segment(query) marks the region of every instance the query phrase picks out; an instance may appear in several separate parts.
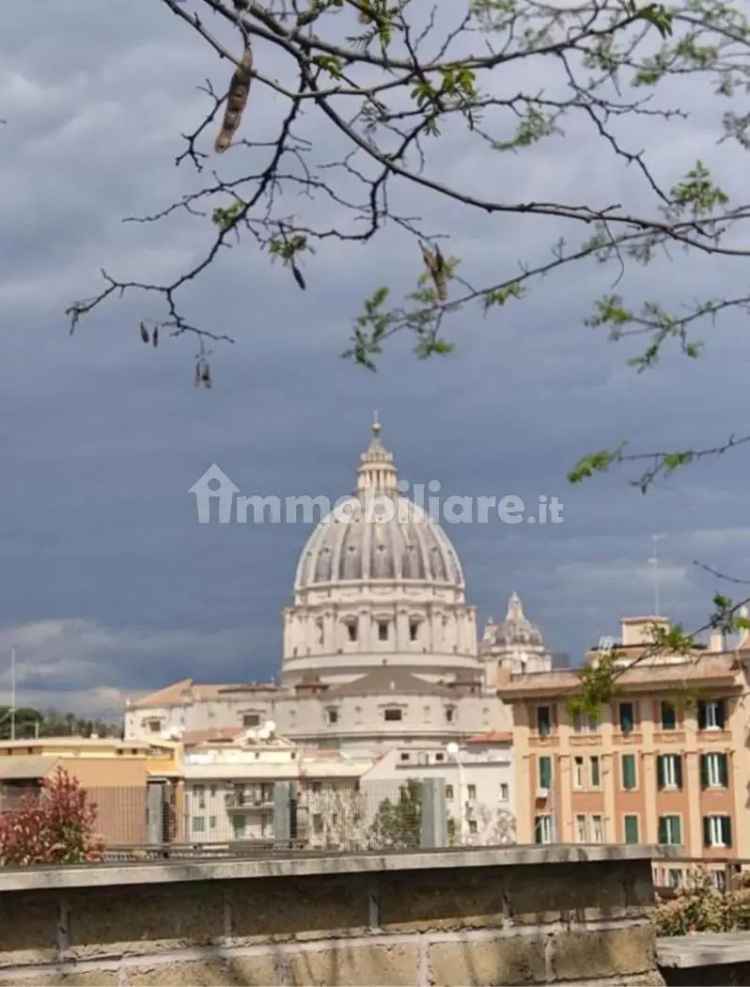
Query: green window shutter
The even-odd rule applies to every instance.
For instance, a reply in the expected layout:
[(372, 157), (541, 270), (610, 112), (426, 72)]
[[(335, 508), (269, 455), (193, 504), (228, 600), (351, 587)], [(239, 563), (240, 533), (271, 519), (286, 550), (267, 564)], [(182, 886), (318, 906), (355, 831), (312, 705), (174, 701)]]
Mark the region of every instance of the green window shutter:
[(675, 755), (675, 780), (677, 788), (682, 789), (682, 755)]
[(717, 703), (717, 712), (716, 714), (717, 724), (719, 728), (724, 729), (725, 724), (726, 706), (726, 700), (719, 700)]
[(721, 785), (728, 788), (728, 769), (727, 754), (719, 754), (719, 776)]
[(539, 784), (541, 788), (551, 788), (551, 759), (546, 756), (541, 756), (539, 759)]
[(704, 789), (708, 787), (708, 764), (707, 755), (703, 754), (700, 757), (700, 783), (702, 788)]
[(657, 755), (657, 787), (661, 790), (664, 786), (664, 755)]
[(628, 790), (633, 790), (636, 786), (636, 777), (635, 756), (631, 754), (627, 754), (622, 756), (623, 789)]
[(663, 845), (667, 843), (666, 818), (664, 817), (659, 817), (658, 824), (658, 844)]
[(723, 841), (727, 847), (732, 847), (731, 818), (727, 816), (722, 819), (722, 825)]
[(671, 818), (673, 819), (672, 831), (673, 843), (676, 845), (682, 845), (681, 825), (681, 821), (679, 817), (675, 816)]
[(703, 699), (698, 702), (698, 728), (703, 731), (706, 727), (707, 718), (706, 715), (706, 703)]
[(709, 817), (705, 816), (703, 818), (703, 834), (704, 844), (707, 848), (711, 845), (710, 830), (710, 821)]
[(636, 844), (639, 842), (638, 821), (638, 817), (634, 815), (627, 815), (625, 818), (625, 840), (626, 844)]

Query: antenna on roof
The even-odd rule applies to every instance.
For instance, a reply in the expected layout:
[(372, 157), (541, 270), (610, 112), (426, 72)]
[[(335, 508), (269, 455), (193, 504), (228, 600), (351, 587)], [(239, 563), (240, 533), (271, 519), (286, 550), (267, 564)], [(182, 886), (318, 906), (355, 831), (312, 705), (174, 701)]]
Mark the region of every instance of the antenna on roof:
[(16, 736), (16, 652), (14, 646), (11, 649), (11, 734), (11, 740), (15, 742)]
[(660, 576), (659, 561), (657, 543), (665, 538), (666, 534), (653, 534), (651, 537), (653, 555), (648, 558), (648, 563), (651, 567), (653, 572), (654, 616), (660, 616)]

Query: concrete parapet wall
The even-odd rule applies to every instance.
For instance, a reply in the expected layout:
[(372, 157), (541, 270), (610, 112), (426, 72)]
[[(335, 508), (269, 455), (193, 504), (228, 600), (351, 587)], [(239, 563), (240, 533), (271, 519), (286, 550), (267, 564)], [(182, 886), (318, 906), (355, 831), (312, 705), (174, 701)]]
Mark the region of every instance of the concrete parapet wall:
[(654, 936), (645, 914), (653, 901), (650, 855), (646, 848), (592, 848), (552, 847), (450, 852), (214, 862), (0, 871), (0, 984), (53, 985), (267, 985), (458, 985), (560, 983), (662, 984), (655, 965)]

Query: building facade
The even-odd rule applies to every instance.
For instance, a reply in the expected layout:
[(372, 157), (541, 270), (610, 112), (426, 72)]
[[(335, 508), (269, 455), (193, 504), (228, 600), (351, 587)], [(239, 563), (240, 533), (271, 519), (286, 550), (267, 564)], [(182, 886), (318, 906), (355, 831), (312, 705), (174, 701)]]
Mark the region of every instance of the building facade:
[[(722, 651), (720, 642), (713, 642), (717, 650), (700, 650), (684, 655), (652, 655), (647, 644), (651, 628), (664, 618), (635, 618), (623, 622), (622, 641), (615, 645), (618, 663), (631, 666), (618, 678), (614, 697), (593, 719), (576, 713), (570, 703), (581, 690), (578, 674), (561, 670), (537, 674), (509, 674), (499, 688), (499, 695), (512, 706), (516, 781), (516, 812), (519, 843), (652, 843), (672, 848), (674, 855), (717, 862), (750, 855), (750, 835), (744, 823), (750, 780), (746, 750), (747, 718), (742, 699), (748, 687), (745, 651)], [(678, 884), (689, 864), (665, 862), (657, 881)], [(601, 653), (591, 652), (587, 660), (595, 663)]]
[(446, 747), (422, 746), (391, 748), (361, 777), (360, 788), (368, 807), (370, 818), (384, 798), (396, 801), (407, 781), (439, 778), (443, 781), (450, 839), (459, 845), (496, 845), (515, 842), (515, 818), (513, 812), (513, 749), (511, 732), (489, 732), (468, 738), (462, 745), (450, 744)]

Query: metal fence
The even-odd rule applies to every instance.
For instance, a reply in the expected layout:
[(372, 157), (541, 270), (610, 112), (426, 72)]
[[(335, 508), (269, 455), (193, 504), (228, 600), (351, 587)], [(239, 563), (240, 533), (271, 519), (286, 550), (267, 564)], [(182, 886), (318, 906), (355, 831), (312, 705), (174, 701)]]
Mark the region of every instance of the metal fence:
[[(279, 849), (343, 852), (494, 845), (515, 842), (514, 817), (508, 812), (467, 799), (459, 803), (443, 779), (413, 777), (404, 781), (375, 781), (361, 787), (329, 780), (297, 782), (223, 782), (199, 784), (154, 784), (126, 787), (91, 786), (86, 789), (89, 801), (96, 807), (96, 831), (104, 839), (107, 860), (115, 861), (254, 854)], [(21, 794), (0, 791), (0, 813), (15, 810), (35, 788)]]

